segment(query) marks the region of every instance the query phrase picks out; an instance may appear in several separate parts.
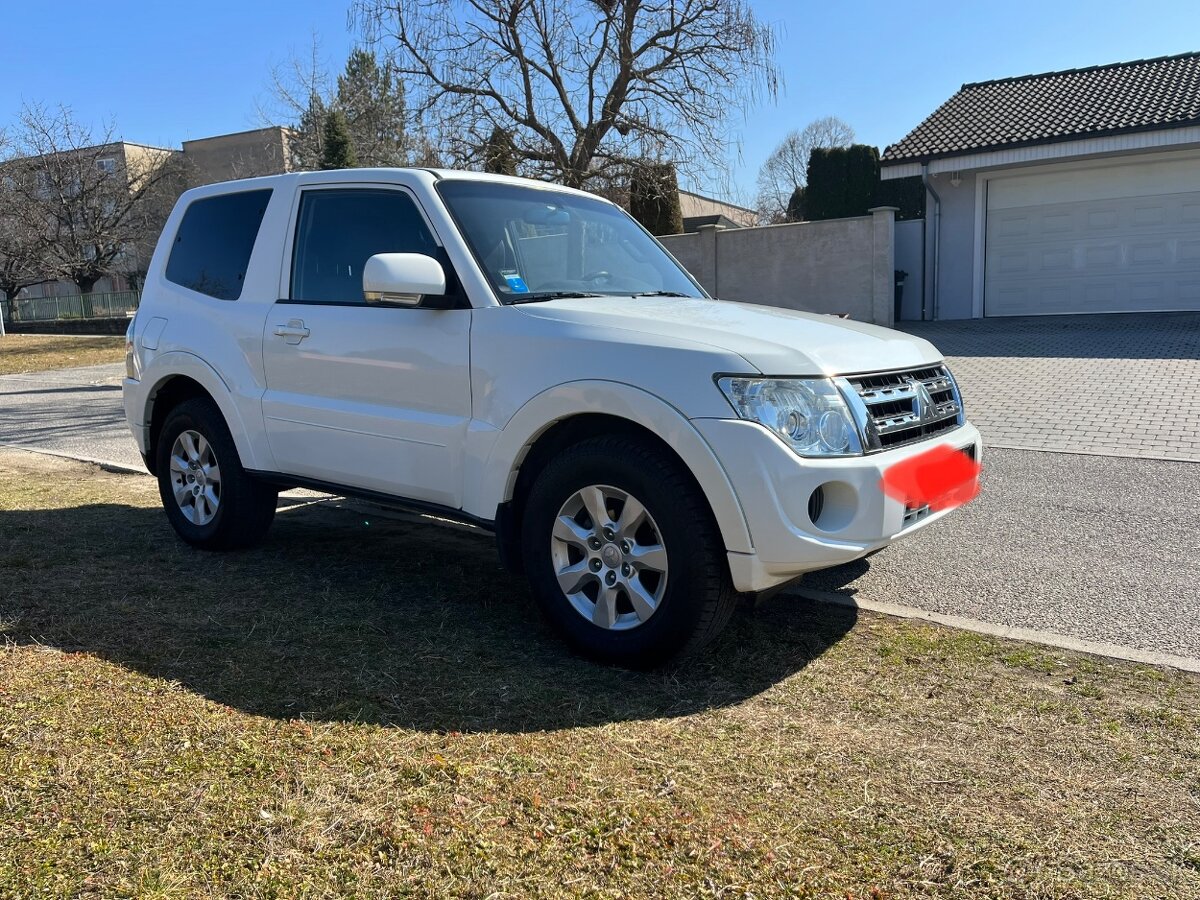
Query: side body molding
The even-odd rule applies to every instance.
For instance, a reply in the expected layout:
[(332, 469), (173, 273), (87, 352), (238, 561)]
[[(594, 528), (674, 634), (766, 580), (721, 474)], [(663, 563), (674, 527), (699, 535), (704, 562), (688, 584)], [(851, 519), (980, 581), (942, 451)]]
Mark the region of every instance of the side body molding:
[(520, 464), (537, 439), (554, 424), (579, 414), (604, 414), (629, 420), (656, 434), (672, 448), (692, 472), (708, 500), (728, 550), (745, 553), (753, 550), (748, 526), (730, 480), (707, 442), (680, 411), (649, 392), (615, 381), (583, 380), (560, 384), (533, 397), (520, 408), (500, 430), (472, 429), (466, 467), (465, 511), (484, 519), (495, 519), (499, 504), (511, 499)]

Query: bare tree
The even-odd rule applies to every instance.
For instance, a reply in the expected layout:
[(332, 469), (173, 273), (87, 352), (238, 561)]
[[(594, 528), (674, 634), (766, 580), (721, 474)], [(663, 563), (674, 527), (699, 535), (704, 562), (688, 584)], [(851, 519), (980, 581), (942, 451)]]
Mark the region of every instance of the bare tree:
[[(0, 290), (5, 296), (8, 319), (14, 319), (16, 314), (16, 298), (22, 289), (53, 280), (46, 267), (48, 232), (45, 221), (40, 221), (30, 208), (21, 183), (33, 177), (31, 170), (12, 157), (11, 147), (4, 134), (0, 132)], [(0, 322), (0, 335), (4, 327)]]
[(760, 21), (743, 0), (357, 0), (352, 11), (368, 41), (388, 52), (409, 89), (408, 102), (434, 132), (435, 141), (456, 163), (472, 160), (497, 127), (510, 134), (521, 174), (555, 179), (573, 187), (623, 179), (639, 159), (672, 159), (687, 173), (707, 172), (726, 165), (731, 136), (726, 125), (730, 112), (777, 91), (773, 28)]
[(270, 75), (269, 102), (259, 105), (259, 117), (264, 124), (277, 124), (281, 119), (290, 125), (289, 154), (294, 167), (301, 170), (319, 170), (324, 147), (324, 126), (328, 111), (334, 100), (333, 81), (321, 56), (319, 40), (314, 33), (307, 58), (294, 56), (285, 63), (272, 69)]
[(853, 128), (837, 117), (827, 116), (815, 120), (800, 130), (793, 130), (777, 145), (760, 169), (758, 177), (758, 191), (757, 204), (761, 220), (765, 223), (778, 223), (790, 220), (789, 202), (797, 188), (805, 186), (809, 156), (814, 148), (846, 147), (853, 143), (855, 136)]
[(113, 140), (111, 127), (98, 136), (75, 120), (68, 109), (31, 105), (21, 110), (14, 142), (16, 157), (6, 164), (23, 175), (13, 180), (13, 189), (27, 227), (35, 231), (45, 228), (45, 244), (41, 267), (44, 275), (74, 282), (85, 295), (104, 277), (138, 268), (137, 252), (161, 226), (166, 198), (173, 193), (173, 151), (139, 147), (134, 151)]

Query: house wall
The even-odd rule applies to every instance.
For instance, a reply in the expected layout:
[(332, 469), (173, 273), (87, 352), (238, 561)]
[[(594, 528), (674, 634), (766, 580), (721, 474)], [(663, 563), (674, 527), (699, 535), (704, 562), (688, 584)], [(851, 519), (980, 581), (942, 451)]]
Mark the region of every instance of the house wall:
[(682, 217), (686, 218), (715, 215), (723, 215), (740, 226), (751, 226), (757, 223), (757, 215), (756, 211), (680, 189), (679, 196)]
[(932, 298), (934, 206), (932, 197), (927, 197), (926, 210), (927, 248), (927, 267), (930, 284), (926, 289), (927, 317), (931, 319), (964, 319), (973, 317), (975, 239), (976, 173), (962, 171), (960, 185), (952, 186), (950, 174), (931, 176), (931, 183), (941, 199), (941, 207), (938, 288), (936, 310)]
[(195, 168), (200, 184), (289, 172), (290, 159), (285, 128), (276, 126), (256, 130), (187, 141), (182, 144), (185, 157)]
[(923, 235), (925, 224), (923, 219), (915, 219), (895, 223), (895, 269), (907, 272), (903, 290), (901, 317), (902, 321), (919, 321), (921, 317), (921, 303), (924, 286), (922, 257), (924, 248)]
[(846, 313), (856, 320), (892, 325), (895, 211), (889, 206), (864, 217), (727, 230), (711, 226), (702, 227), (698, 233), (663, 237), (661, 241), (710, 293), (721, 298), (820, 313)]

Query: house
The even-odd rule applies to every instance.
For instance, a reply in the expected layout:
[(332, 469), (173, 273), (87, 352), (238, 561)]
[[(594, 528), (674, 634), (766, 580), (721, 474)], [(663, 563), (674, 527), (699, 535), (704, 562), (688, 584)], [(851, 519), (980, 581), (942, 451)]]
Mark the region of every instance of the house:
[(747, 227), (757, 223), (757, 213), (753, 210), (684, 190), (678, 190), (684, 233), (694, 233), (700, 225), (713, 224), (723, 227)]
[(282, 126), (272, 126), (263, 128), (182, 142), (182, 152), (194, 167), (196, 184), (201, 184), (283, 173), (293, 170), (289, 142), (291, 130)]
[[(181, 150), (160, 148), (124, 141), (117, 141), (100, 146), (80, 148), (74, 152), (81, 160), (94, 161), (96, 169), (131, 189), (138, 178), (173, 159), (184, 162), (176, 192), (187, 186), (287, 172), (293, 169), (289, 143), (291, 130), (280, 125), (253, 130), (184, 141)], [(95, 284), (94, 293), (117, 293), (136, 289), (143, 269), (153, 249), (156, 233), (138, 246), (129, 246), (117, 272), (101, 279)], [(22, 299), (70, 296), (80, 292), (75, 284), (64, 281), (48, 281), (24, 289), (18, 296)], [(163, 219), (170, 209), (169, 204), (158, 212)], [(168, 198), (173, 203), (177, 193)]]
[(886, 149), (880, 161), (883, 180), (921, 175), (927, 188), (924, 234), (924, 285), (919, 318), (946, 319), (1074, 313), (1200, 310), (1200, 52), (967, 84), (902, 139)]

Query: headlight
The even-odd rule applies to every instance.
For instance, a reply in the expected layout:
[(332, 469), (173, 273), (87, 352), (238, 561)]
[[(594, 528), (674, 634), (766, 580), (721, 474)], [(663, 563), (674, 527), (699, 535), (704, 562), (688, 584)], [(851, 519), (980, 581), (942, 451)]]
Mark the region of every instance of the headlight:
[(740, 377), (721, 377), (717, 383), (741, 419), (759, 423), (774, 433), (799, 455), (808, 457), (857, 455), (862, 453), (862, 444), (852, 416), (842, 396), (831, 380), (822, 378), (775, 379)]

